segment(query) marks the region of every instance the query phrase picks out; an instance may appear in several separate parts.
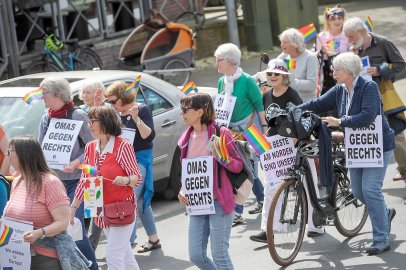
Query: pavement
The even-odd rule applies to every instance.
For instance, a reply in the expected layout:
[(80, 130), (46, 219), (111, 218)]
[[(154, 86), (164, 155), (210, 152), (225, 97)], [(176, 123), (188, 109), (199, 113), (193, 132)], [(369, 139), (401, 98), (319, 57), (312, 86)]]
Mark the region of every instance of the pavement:
[[(250, 197), (245, 205), (244, 215), (245, 223), (237, 226), (232, 229), (230, 241), (230, 253), (236, 270), (243, 269), (257, 270), (272, 269), (341, 269), (349, 270), (406, 269), (405, 261), (406, 249), (406, 232), (403, 227), (406, 222), (406, 207), (405, 203), (406, 189), (405, 181), (392, 182), (392, 178), (396, 173), (396, 165), (393, 161), (388, 168), (383, 187), (386, 203), (398, 211), (392, 223), (392, 231), (390, 236), (391, 250), (377, 256), (367, 256), (364, 252), (365, 248), (371, 244), (372, 231), (369, 219), (359, 235), (353, 238), (342, 237), (334, 227), (327, 227), (325, 235), (315, 238), (309, 238), (305, 236), (303, 244), (295, 261), (292, 265), (282, 268), (274, 263), (270, 257), (266, 244), (250, 241), (249, 236), (259, 233), (261, 216), (257, 214), (249, 216), (248, 211), (255, 207), (254, 197)], [(154, 269), (171, 270), (196, 269), (190, 262), (188, 257), (187, 238), (188, 219), (185, 215), (185, 209), (176, 201), (166, 201), (159, 198), (153, 201), (153, 206), (158, 233), (162, 244), (162, 249), (155, 250), (149, 253), (137, 254), (134, 247), (134, 254), (142, 270)], [(350, 15), (365, 18), (369, 15), (375, 24), (375, 32), (389, 37), (399, 49), (404, 58), (406, 57), (406, 37), (405, 33), (406, 11), (406, 1), (400, 0), (372, 0), (347, 3), (342, 5)], [(216, 87), (219, 76), (215, 67), (214, 57), (198, 61), (198, 69), (193, 73), (192, 78), (197, 85)], [(251, 74), (258, 72), (260, 52), (243, 52), (242, 69)], [(406, 103), (406, 78), (402, 74), (396, 82), (395, 86), (402, 98)], [(105, 242), (103, 238), (96, 253), (101, 269), (107, 269), (105, 262)], [(140, 227), (137, 240), (140, 245), (147, 240), (144, 229)], [(271, 57), (275, 57), (280, 52), (279, 47), (269, 53)], [(324, 6), (319, 6), (319, 15), (324, 11)]]

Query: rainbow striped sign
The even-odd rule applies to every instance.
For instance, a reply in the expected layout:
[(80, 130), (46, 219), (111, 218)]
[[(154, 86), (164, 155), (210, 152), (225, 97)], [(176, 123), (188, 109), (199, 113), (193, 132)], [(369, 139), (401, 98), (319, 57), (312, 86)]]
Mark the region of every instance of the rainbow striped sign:
[(198, 92), (198, 90), (196, 84), (192, 81), (188, 82), (181, 90), (183, 94), (184, 93), (186, 95), (193, 91)]
[(306, 25), (298, 29), (299, 32), (303, 34), (304, 38), (304, 42), (307, 43), (317, 36), (317, 31), (313, 23)]
[(365, 24), (367, 27), (369, 31), (369, 32), (373, 32), (373, 30), (374, 26), (372, 21), (370, 17), (371, 16), (367, 16), (366, 21), (365, 19)]
[(326, 44), (329, 52), (338, 52), (338, 51), (340, 44), (339, 40), (334, 39), (332, 40), (327, 40)]
[(286, 62), (287, 68), (288, 70), (292, 70), (296, 69), (296, 60), (292, 59), (284, 59), (285, 64)]
[(245, 137), (247, 141), (255, 150), (258, 155), (260, 155), (272, 148), (271, 144), (264, 136), (256, 126), (257, 125), (253, 124), (246, 130), (242, 133), (244, 137)]
[(37, 89), (28, 93), (23, 97), (23, 101), (28, 104), (29, 104), (34, 100), (44, 99), (43, 98), (43, 89), (39, 88), (40, 89)]
[(126, 86), (124, 93), (125, 94), (130, 94), (130, 93), (133, 88), (138, 89), (138, 88), (140, 84), (141, 79), (141, 75), (140, 75), (138, 76), (137, 76), (135, 80), (130, 84)]
[(89, 165), (83, 164), (79, 164), (77, 167), (77, 168), (82, 170), (84, 174), (91, 175), (97, 175), (97, 167)]
[(13, 229), (7, 225), (4, 224), (4, 229), (0, 237), (0, 247), (7, 245), (13, 232)]

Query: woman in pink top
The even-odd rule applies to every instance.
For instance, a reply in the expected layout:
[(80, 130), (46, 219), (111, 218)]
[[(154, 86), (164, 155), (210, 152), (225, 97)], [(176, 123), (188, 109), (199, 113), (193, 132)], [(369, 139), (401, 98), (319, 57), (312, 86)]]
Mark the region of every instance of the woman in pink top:
[(62, 183), (55, 174), (48, 166), (45, 160), (41, 147), (36, 139), (29, 137), (18, 137), (11, 140), (7, 154), (11, 164), (15, 169), (18, 174), (12, 184), (10, 199), (5, 208), (4, 213), (4, 217), (32, 222), (34, 229), (24, 233), (24, 240), (32, 245), (35, 255), (32, 255), (31, 262), (31, 269), (46, 270), (62, 269), (55, 249), (45, 247), (33, 243), (40, 238), (54, 236), (67, 229), (70, 211), (69, 208), (69, 199)]
[[(213, 191), (214, 195), (207, 195), (206, 199), (209, 201), (214, 201), (215, 214), (191, 215), (189, 218), (189, 255), (191, 262), (201, 269), (234, 269), (228, 250), (229, 246), (229, 241), (234, 214), (235, 203), (234, 196), (231, 184), (226, 174), (226, 170), (235, 173), (241, 172), (243, 166), (241, 158), (239, 157), (235, 146), (232, 142), (233, 138), (227, 127), (220, 127), (220, 134), (225, 137), (225, 144), (230, 156), (229, 162), (225, 162), (218, 160), (217, 155), (208, 150), (208, 143), (211, 136), (216, 134), (215, 113), (211, 97), (208, 94), (200, 93), (195, 94), (191, 94), (181, 99), (182, 116), (185, 124), (190, 126), (183, 134), (178, 143), (181, 150), (181, 159), (206, 156), (213, 156)], [(196, 204), (196, 196), (188, 198), (180, 191), (178, 197), (181, 203), (186, 206), (192, 204)], [(207, 245), (210, 236), (212, 260), (207, 257)]]

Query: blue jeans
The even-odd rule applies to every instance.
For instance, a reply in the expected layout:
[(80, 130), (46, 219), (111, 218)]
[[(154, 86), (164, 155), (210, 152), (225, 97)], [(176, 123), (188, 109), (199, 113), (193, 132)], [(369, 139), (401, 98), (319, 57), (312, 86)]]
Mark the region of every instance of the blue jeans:
[[(155, 224), (155, 222), (151, 205), (150, 205), (143, 210), (142, 208), (143, 202), (142, 193), (144, 186), (144, 180), (140, 185), (134, 188), (134, 192), (137, 199), (137, 205), (138, 209), (139, 217), (141, 220), (144, 228), (148, 236), (152, 235), (157, 234), (157, 230)], [(139, 219), (137, 218), (135, 222), (133, 230), (130, 239), (130, 243), (134, 243), (135, 240), (137, 236), (136, 235), (137, 228)], [(145, 167), (139, 163), (138, 162), (138, 166), (143, 180), (144, 178), (145, 180), (146, 171)]]
[(352, 190), (354, 195), (367, 206), (368, 214), (371, 221), (373, 232), (373, 241), (388, 241), (388, 211), (382, 191), (383, 182), (388, 164), (391, 159), (393, 151), (388, 151), (383, 154), (384, 163), (384, 167), (368, 168), (350, 168), (349, 170)]
[[(262, 183), (258, 177), (258, 164), (259, 158), (255, 154), (253, 160), (251, 160), (253, 172), (254, 172), (254, 177), (253, 189), (252, 187), (253, 192), (256, 197), (257, 202), (261, 202), (262, 204), (264, 201), (264, 188)], [(243, 209), (244, 209), (243, 205), (236, 204), (235, 211), (236, 213), (241, 215), (243, 213)]]
[[(188, 243), (189, 249), (189, 255), (191, 262), (195, 264), (199, 269), (208, 270), (230, 270), (234, 269), (228, 250), (234, 212), (227, 215), (223, 210), (217, 200), (214, 200), (215, 214), (195, 216), (190, 216), (189, 221)], [(207, 257), (207, 248), (209, 237), (210, 235), (211, 252), (213, 260)]]
[[(78, 208), (75, 215), (80, 221), (82, 223), (83, 239), (75, 242), (80, 251), (85, 255), (88, 260), (92, 261), (92, 265), (90, 269), (95, 270), (99, 269), (98, 266), (93, 248), (92, 247), (87, 236), (87, 235), (84, 222), (84, 206), (83, 201), (82, 203)], [(67, 192), (67, 194), (71, 202), (73, 201), (75, 190), (78, 184), (79, 180), (78, 179), (76, 180), (65, 180), (61, 182), (63, 182)]]

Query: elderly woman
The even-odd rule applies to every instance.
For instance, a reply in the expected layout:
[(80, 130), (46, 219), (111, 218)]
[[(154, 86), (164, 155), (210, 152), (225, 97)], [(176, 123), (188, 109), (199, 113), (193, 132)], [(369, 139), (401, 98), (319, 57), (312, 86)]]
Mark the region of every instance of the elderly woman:
[(368, 128), (378, 115), (382, 115), (383, 155), (383, 167), (353, 168), (349, 168), (352, 190), (354, 195), (367, 206), (369, 216), (371, 220), (373, 232), (373, 242), (371, 246), (367, 248), (366, 252), (371, 255), (381, 253), (390, 249), (389, 240), (390, 228), (390, 224), (396, 213), (395, 209), (391, 208), (387, 208), (382, 191), (383, 182), (388, 164), (391, 160), (393, 149), (395, 148), (394, 133), (390, 128), (384, 114), (378, 88), (375, 82), (366, 80), (359, 76), (361, 69), (361, 59), (353, 53), (347, 52), (339, 55), (333, 60), (334, 70), (334, 77), (337, 81), (337, 85), (331, 89), (324, 95), (312, 101), (308, 102), (298, 107), (320, 113), (334, 109), (338, 112), (339, 118), (329, 117), (324, 117), (323, 120), (329, 126), (345, 128)]
[[(87, 114), (83, 111), (75, 107), (71, 97), (71, 90), (69, 82), (61, 77), (50, 77), (43, 80), (40, 84), (40, 88), (43, 89), (43, 96), (45, 107), (49, 109), (43, 116), (40, 123), (39, 132), (39, 142), (42, 143), (52, 118), (59, 119), (68, 119), (83, 122), (77, 138), (73, 146), (70, 157), (70, 163), (61, 170), (55, 169), (58, 176), (62, 181), (66, 189), (69, 198), (72, 202), (76, 187), (80, 179), (81, 171), (76, 167), (83, 162), (83, 156), (85, 144), (93, 139), (92, 135), (89, 128), (86, 124), (88, 120)], [(82, 222), (83, 232), (83, 239), (75, 242), (79, 249), (88, 259), (92, 261), (92, 265), (91, 269), (98, 269), (94, 251), (91, 246), (87, 236), (84, 224), (84, 214), (83, 205), (82, 203), (76, 213), (76, 217)]]
[[(131, 202), (131, 205), (136, 205), (133, 188), (141, 183), (142, 179), (133, 151), (131, 144), (119, 136), (121, 133), (121, 123), (117, 117), (114, 109), (109, 107), (100, 106), (92, 108), (89, 112), (89, 126), (93, 135), (96, 139), (86, 145), (84, 160), (85, 164), (97, 167), (97, 175), (103, 176), (103, 205), (106, 217), (106, 207), (110, 204), (126, 202)], [(121, 224), (112, 226), (102, 217), (95, 217), (95, 223), (98, 227), (103, 228), (107, 238), (106, 259), (108, 269), (113, 270), (132, 269), (137, 270), (139, 267), (133, 254), (129, 239), (134, 226), (134, 220), (130, 223)], [(72, 202), (71, 215), (71, 221), (77, 209), (82, 203), (84, 196), (84, 192), (85, 182), (81, 180), (76, 189), (74, 202)], [(82, 178), (91, 177), (91, 175), (82, 174)], [(120, 212), (124, 210), (120, 209), (116, 210)]]
[(291, 87), (296, 90), (303, 101), (306, 102), (315, 98), (318, 79), (318, 73), (319, 65), (317, 57), (314, 53), (305, 48), (304, 39), (303, 35), (296, 29), (290, 28), (281, 33), (279, 37), (283, 52), (277, 57), (283, 59), (291, 59), (296, 61), (296, 68), (291, 71), (293, 74), (295, 79), (291, 82)]
[[(230, 129), (238, 132), (244, 131), (252, 124), (254, 124), (265, 132), (267, 127), (262, 100), (262, 95), (254, 79), (248, 74), (243, 71), (240, 65), (241, 52), (237, 46), (231, 43), (219, 45), (214, 54), (216, 61), (216, 65), (219, 73), (224, 75), (219, 79), (218, 86), (218, 93), (227, 96), (232, 96), (236, 97), (236, 101), (229, 126)], [(258, 205), (254, 211), (249, 213), (261, 213), (264, 197), (264, 189), (262, 184), (258, 177), (258, 159), (256, 156), (253, 163), (254, 179), (253, 191), (256, 197)], [(242, 217), (243, 209), (243, 205), (237, 205), (235, 211), (235, 215), (234, 223), (239, 224), (244, 222)]]
[(85, 104), (79, 106), (80, 108), (86, 112), (88, 112), (92, 106), (100, 106), (105, 105), (104, 98), (105, 87), (101, 81), (97, 79), (88, 79), (83, 82), (83, 83), (79, 91), (79, 99), (83, 101), (84, 103)]

